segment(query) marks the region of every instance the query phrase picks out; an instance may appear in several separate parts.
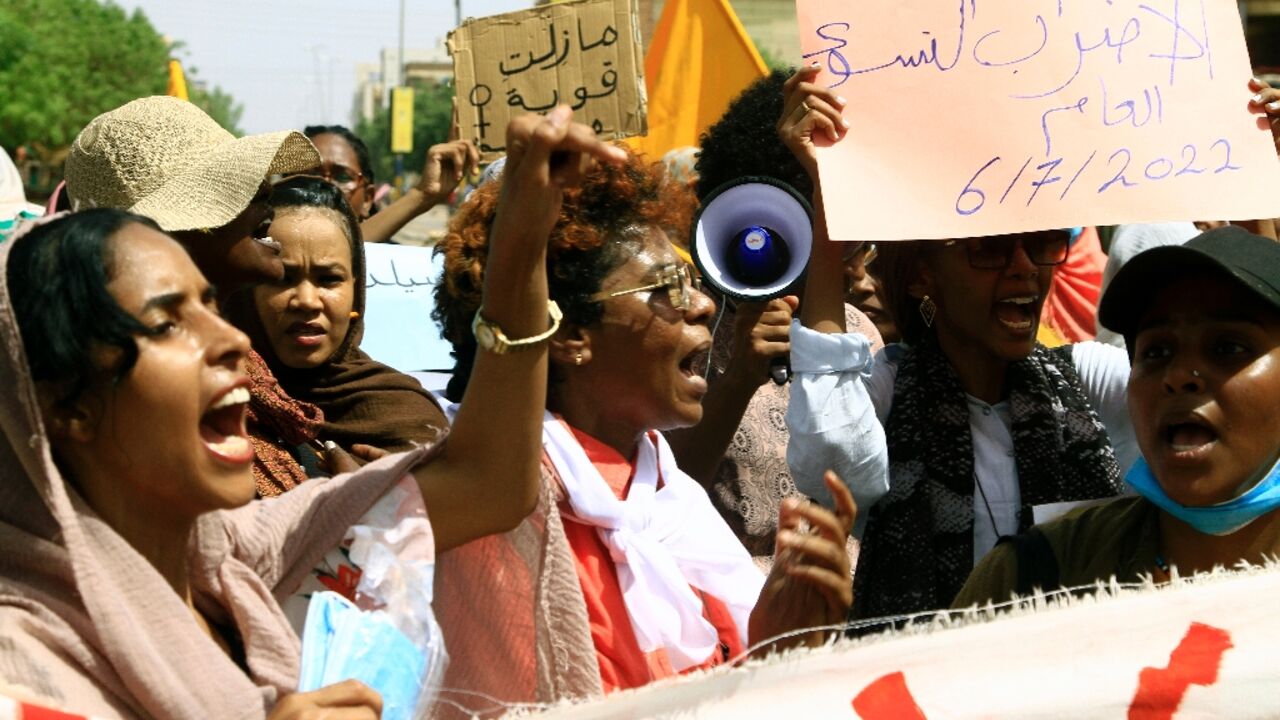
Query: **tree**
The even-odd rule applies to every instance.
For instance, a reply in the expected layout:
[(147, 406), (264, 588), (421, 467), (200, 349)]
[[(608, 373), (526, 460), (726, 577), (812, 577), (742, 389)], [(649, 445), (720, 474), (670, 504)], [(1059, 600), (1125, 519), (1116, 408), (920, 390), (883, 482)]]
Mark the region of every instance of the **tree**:
[(188, 75), (189, 85), (189, 100), (198, 106), (220, 125), (234, 135), (239, 136), (244, 134), (239, 125), (243, 112), (243, 105), (235, 101), (233, 97), (216, 85), (207, 89), (203, 83), (195, 81), (194, 71)]
[(169, 50), (162, 37), (139, 10), (128, 15), (121, 7), (92, 0), (0, 0), (0, 49), (0, 87), (5, 95), (0, 103), (0, 144), (10, 148), (25, 144), (46, 156), (66, 147), (93, 117), (138, 97), (164, 93), (166, 86), (166, 66)]
[[(414, 139), (413, 150), (405, 159), (405, 171), (419, 173), (424, 163), (426, 149), (431, 145), (446, 141), (452, 124), (454, 87), (451, 83), (428, 81), (411, 81), (414, 92), (413, 135)], [(361, 137), (369, 148), (375, 174), (379, 181), (389, 181), (393, 176), (393, 156), (390, 150), (390, 111), (388, 98), (388, 104), (378, 108), (372, 120), (361, 119), (356, 126), (356, 134)]]
[[(108, 0), (0, 0), (0, 145), (11, 150), (25, 144), (45, 167), (43, 191), (49, 191), (60, 177), (60, 169), (70, 144), (81, 130), (94, 117), (137, 98), (165, 93), (168, 79), (167, 61), (181, 43), (170, 46), (140, 10), (129, 13)], [(190, 99), (235, 134), (242, 108), (217, 86), (207, 91), (194, 81)]]

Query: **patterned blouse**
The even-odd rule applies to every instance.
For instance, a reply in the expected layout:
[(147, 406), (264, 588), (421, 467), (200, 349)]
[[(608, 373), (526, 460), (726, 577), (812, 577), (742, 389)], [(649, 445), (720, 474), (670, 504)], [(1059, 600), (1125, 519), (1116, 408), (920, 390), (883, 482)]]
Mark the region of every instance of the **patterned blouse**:
[[(801, 497), (789, 472), (786, 459), (788, 436), (784, 419), (790, 396), (790, 384), (779, 386), (769, 380), (761, 386), (750, 401), (723, 459), (719, 465), (708, 493), (714, 505), (762, 568), (771, 565), (780, 504), (785, 497)], [(733, 338), (734, 310), (725, 303), (715, 323), (711, 380), (722, 376), (729, 362)], [(867, 317), (851, 305), (845, 304), (847, 332), (862, 333), (871, 339), (873, 352), (878, 352), (883, 345), (879, 333)], [(851, 538), (849, 544), (851, 561), (856, 561), (856, 541)]]

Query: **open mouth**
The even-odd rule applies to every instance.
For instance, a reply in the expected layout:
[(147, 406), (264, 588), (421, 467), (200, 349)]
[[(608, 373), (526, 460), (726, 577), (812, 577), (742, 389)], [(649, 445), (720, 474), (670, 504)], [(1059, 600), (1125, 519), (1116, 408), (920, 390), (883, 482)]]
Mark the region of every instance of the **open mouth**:
[(255, 235), (254, 240), (260, 244), (265, 246), (276, 254), (280, 254), (282, 251), (282, 245), (273, 238), (268, 235), (266, 235), (259, 237)]
[(1218, 432), (1205, 422), (1197, 418), (1180, 418), (1164, 425), (1163, 437), (1175, 454), (1191, 454), (1205, 451), (1218, 440)]
[(247, 408), (250, 398), (250, 391), (241, 384), (221, 394), (201, 417), (199, 427), (200, 435), (210, 453), (220, 460), (235, 464), (251, 462), (254, 456), (253, 448), (247, 436), (246, 424)]
[(286, 333), (298, 343), (308, 347), (313, 347), (320, 344), (323, 340), (326, 334), (324, 328), (319, 324), (315, 322), (295, 322), (287, 328)]
[(253, 239), (271, 250), (277, 255), (282, 252), (282, 244), (277, 241), (268, 234), (270, 226), (272, 222), (272, 218), (268, 216), (253, 230), (252, 235)]
[(706, 392), (708, 387), (706, 377), (709, 366), (710, 354), (710, 342), (701, 344), (682, 358), (678, 365), (678, 369), (690, 391), (700, 399)]
[(709, 347), (701, 346), (682, 358), (678, 366), (681, 374), (687, 377), (705, 377), (709, 368), (710, 360)]
[(1034, 326), (1036, 306), (1039, 297), (1034, 295), (1004, 298), (996, 303), (996, 316), (1000, 323), (1011, 330), (1020, 331), (1030, 330)]

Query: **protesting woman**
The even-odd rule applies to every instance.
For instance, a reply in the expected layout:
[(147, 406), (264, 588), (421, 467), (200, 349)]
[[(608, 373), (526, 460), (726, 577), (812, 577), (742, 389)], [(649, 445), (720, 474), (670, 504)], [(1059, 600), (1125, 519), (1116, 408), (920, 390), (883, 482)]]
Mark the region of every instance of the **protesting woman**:
[[(823, 633), (802, 631), (843, 619), (850, 600), (845, 539), (853, 523), (852, 499), (836, 480), (836, 513), (791, 499), (782, 504), (775, 565), (766, 579), (712, 506), (704, 490), (677, 466), (661, 431), (698, 423), (707, 386), (694, 369), (709, 347), (714, 304), (697, 286), (667, 237), (688, 231), (692, 200), (687, 188), (667, 179), (661, 166), (630, 154), (625, 164), (589, 172), (581, 188), (568, 191), (553, 230), (547, 272), (550, 294), (565, 315), (559, 331), (549, 339), (551, 363), (543, 428), (544, 493), (539, 509), (513, 533), (479, 541), (439, 557), (437, 607), (452, 659), (442, 698), (468, 712), (500, 711), (506, 704), (590, 697), (734, 659), (756, 643), (796, 630), (783, 644), (821, 642)], [(496, 352), (518, 352), (490, 324), (477, 290), (493, 268), (489, 249), (495, 205), (521, 181), (508, 162), (501, 181), (480, 187), (463, 206), (443, 244), (445, 273), (437, 289), (437, 312), (459, 360), (449, 392), (452, 400), (476, 387), (470, 364)], [(480, 597), (498, 618), (475, 616), (475, 599)]]
[(1133, 583), (1148, 575), (1165, 583), (1175, 569), (1183, 575), (1246, 563), (1260, 564), (1280, 553), (1280, 343), (1280, 244), (1232, 226), (1211, 230), (1181, 246), (1160, 247), (1138, 254), (1117, 274), (1100, 306), (1101, 322), (1124, 337), (1134, 359), (1127, 399), (1142, 456), (1126, 476), (1139, 495), (1080, 510), (1065, 518), (1033, 529), (1016, 541), (997, 548), (975, 570), (954, 603), (959, 607), (1043, 589), (1086, 586), (1112, 578)]
[(324, 412), (318, 438), (346, 447), (361, 444), (395, 452), (435, 441), (448, 424), (432, 396), (413, 378), (375, 361), (360, 349), (365, 309), (365, 258), (360, 226), (338, 187), (320, 178), (298, 176), (274, 185), (268, 202), (275, 216), (268, 232), (280, 244), (284, 273), (280, 280), (263, 284), (233, 299), (230, 317), (247, 334), (289, 397), (318, 406)]
[[(367, 509), (406, 474), (412, 474), (429, 514), (437, 548), (445, 549), (516, 526), (536, 502), (547, 353), (543, 347), (506, 357), (488, 353), (475, 361), (474, 381), (446, 442), (380, 460), (348, 475), (311, 481), (279, 498), (253, 502), (252, 449), (246, 431), (248, 338), (218, 316), (215, 292), (179, 244), (139, 216), (103, 208), (58, 219), (0, 246), (0, 329), (7, 351), (0, 360), (0, 379), (12, 390), (4, 395), (0, 537), (8, 551), (0, 559), (0, 683), (44, 704), (99, 717), (263, 718), (378, 717), (379, 700), (354, 682), (290, 696), (299, 680), (299, 642), (279, 606)], [(615, 162), (620, 154), (562, 113), (518, 118), (507, 128), (511, 172), (522, 180), (498, 203), (483, 299), (486, 317), (520, 338), (548, 330), (545, 261), (547, 234), (561, 194), (591, 157)]]
[[(1040, 506), (1119, 495), (1122, 472), (1136, 455), (1123, 399), (1129, 364), (1122, 350), (1092, 342), (1048, 351), (1034, 342), (1041, 309), (1056, 266), (1067, 258), (1068, 232), (1045, 232), (945, 241), (880, 242), (877, 263), (903, 343), (871, 357), (861, 336), (844, 334), (838, 257), (841, 243), (818, 241), (802, 308), (803, 327), (792, 331), (792, 365), (798, 380), (788, 412), (793, 474), (800, 479), (830, 467), (843, 476), (858, 477), (868, 458), (851, 448), (850, 441), (883, 432), (888, 446), (888, 474), (855, 495), (885, 495), (870, 513), (855, 577), (855, 616), (876, 617), (947, 608), (977, 561), (1002, 537), (1030, 527)], [(779, 133), (817, 182), (814, 134), (841, 141), (848, 131), (841, 116), (842, 99), (813, 82), (818, 69), (809, 66), (790, 78)], [(815, 203), (832, 202), (839, 188), (818, 188)]]

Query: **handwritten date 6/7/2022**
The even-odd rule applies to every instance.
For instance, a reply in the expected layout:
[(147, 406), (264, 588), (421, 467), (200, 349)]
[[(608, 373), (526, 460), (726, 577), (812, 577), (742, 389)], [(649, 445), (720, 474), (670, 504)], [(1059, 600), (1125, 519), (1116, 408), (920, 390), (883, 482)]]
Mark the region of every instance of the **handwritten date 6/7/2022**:
[[(1128, 148), (1115, 149), (1104, 163), (1097, 162), (1099, 153), (1094, 150), (1069, 176), (1063, 166), (1065, 158), (1054, 158), (1033, 166), (1034, 157), (1028, 157), (1012, 176), (1000, 173), (1015, 166), (999, 155), (982, 164), (956, 197), (955, 212), (963, 217), (973, 215), (986, 207), (990, 192), (1000, 192), (997, 204), (1004, 204), (1007, 200), (1022, 201), (1029, 207), (1047, 186), (1060, 184), (1062, 188), (1056, 199), (1061, 202), (1078, 184), (1085, 191), (1097, 194), (1180, 177), (1196, 175), (1213, 175), (1243, 169), (1233, 161), (1231, 144), (1226, 138), (1220, 138), (1205, 146), (1189, 143), (1183, 145), (1179, 152), (1150, 158), (1136, 158)], [(1096, 174), (1087, 172), (1092, 166), (1098, 170)]]

